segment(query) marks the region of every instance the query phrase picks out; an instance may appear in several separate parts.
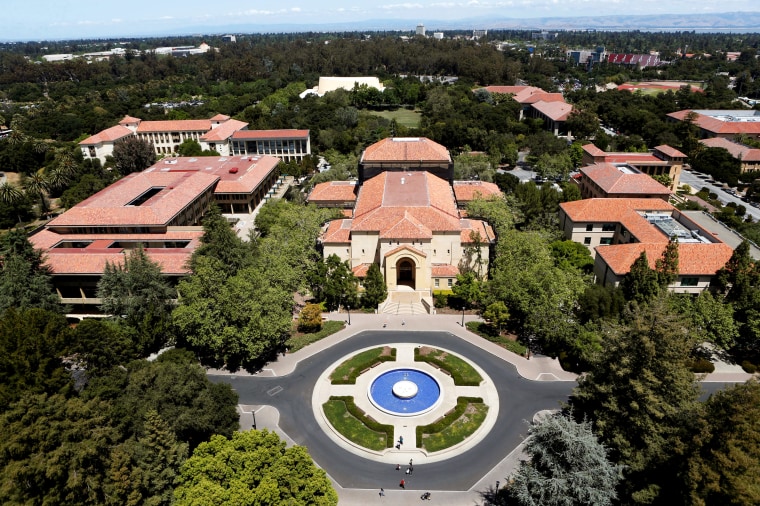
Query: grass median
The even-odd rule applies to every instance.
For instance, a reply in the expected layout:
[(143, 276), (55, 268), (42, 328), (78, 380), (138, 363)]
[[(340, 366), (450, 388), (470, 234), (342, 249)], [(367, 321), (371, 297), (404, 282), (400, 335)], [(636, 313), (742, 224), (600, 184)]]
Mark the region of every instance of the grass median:
[(354, 443), (369, 450), (381, 451), (393, 445), (393, 426), (378, 423), (355, 405), (352, 397), (340, 397), (334, 396), (323, 404), (323, 410), (328, 420), (335, 430)]
[(417, 445), (431, 452), (440, 451), (458, 444), (474, 433), (481, 426), (485, 419), (489, 408), (480, 398), (458, 397), (457, 406), (439, 420), (429, 425), (417, 427)]
[(384, 346), (363, 351), (345, 361), (335, 368), (330, 376), (332, 384), (355, 384), (357, 378), (360, 374), (373, 366), (383, 362), (395, 360), (396, 352), (395, 348)]
[(426, 362), (438, 367), (452, 376), (455, 385), (462, 386), (479, 386), (483, 379), (482, 376), (469, 364), (459, 357), (448, 353), (442, 350), (430, 347), (422, 346), (415, 349), (415, 361)]

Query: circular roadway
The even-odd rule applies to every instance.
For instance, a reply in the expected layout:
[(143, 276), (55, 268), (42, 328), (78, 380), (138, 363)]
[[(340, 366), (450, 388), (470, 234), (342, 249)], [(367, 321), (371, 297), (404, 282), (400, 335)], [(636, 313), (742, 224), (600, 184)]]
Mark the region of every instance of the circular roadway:
[[(528, 423), (538, 411), (557, 409), (566, 401), (576, 383), (563, 381), (541, 382), (527, 380), (519, 376), (514, 366), (478, 347), (448, 332), (422, 331), (363, 331), (299, 362), (294, 372), (286, 376), (273, 377), (209, 375), (213, 381), (230, 383), (239, 396), (239, 403), (246, 405), (269, 405), (280, 411), (279, 426), (296, 444), (306, 446), (316, 463), (344, 488), (374, 488), (379, 483), (390, 483), (403, 477), (407, 480), (407, 489), (465, 491), (470, 489), (518, 446), (527, 434)], [(317, 380), (337, 358), (367, 347), (381, 345), (390, 342), (407, 343), (445, 348), (462, 355), (479, 365), (491, 378), (495, 384), (499, 400), (499, 410), (495, 425), (475, 447), (448, 459), (429, 463), (415, 456), (413, 476), (405, 476), (387, 463), (376, 462), (351, 453), (335, 443), (325, 434), (315, 418), (312, 406), (312, 393)], [(407, 464), (400, 455), (398, 464)]]

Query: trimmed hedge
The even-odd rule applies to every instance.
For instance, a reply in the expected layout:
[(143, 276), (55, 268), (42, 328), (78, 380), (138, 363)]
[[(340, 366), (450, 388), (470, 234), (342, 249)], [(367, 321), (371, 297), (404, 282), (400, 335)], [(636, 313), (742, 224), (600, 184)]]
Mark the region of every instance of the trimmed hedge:
[(456, 407), (450, 411), (441, 418), (431, 424), (423, 426), (417, 426), (416, 431), (416, 444), (418, 448), (422, 448), (423, 435), (427, 433), (437, 433), (444, 430), (463, 415), (469, 404), (482, 404), (484, 399), (477, 397), (458, 397)]
[[(457, 356), (450, 355), (451, 359), (462, 363), (464, 368), (471, 372), (466, 379), (462, 371), (452, 369), (450, 364), (434, 355), (422, 355), (419, 348), (414, 348), (414, 360), (420, 362), (425, 362), (434, 365), (450, 375), (453, 379), (456, 386), (479, 386), (482, 381), (482, 377), (474, 368)], [(433, 349), (438, 352), (442, 352), (441, 350)]]
[(382, 424), (376, 421), (368, 415), (356, 405), (352, 396), (331, 396), (330, 401), (341, 401), (345, 403), (348, 412), (374, 432), (386, 434), (386, 448), (390, 448), (394, 446), (394, 426), (390, 425)]
[(291, 337), (286, 342), (286, 346), (289, 352), (292, 353), (301, 349), (306, 346), (344, 329), (346, 325), (343, 321), (329, 321), (323, 322), (322, 327), (318, 332), (301, 334), (291, 333)]
[[(389, 361), (395, 361), (396, 355), (396, 349), (392, 347), (390, 355), (382, 355), (386, 347), (380, 347), (364, 351), (341, 363), (333, 372), (330, 377), (332, 384), (340, 385), (341, 384), (355, 384), (356, 378), (368, 369), (377, 364)], [(339, 369), (351, 366), (346, 378), (332, 378)]]
[(710, 373), (714, 372), (715, 368), (714, 364), (708, 360), (703, 358), (699, 358), (689, 362), (688, 365), (692, 372), (697, 373)]

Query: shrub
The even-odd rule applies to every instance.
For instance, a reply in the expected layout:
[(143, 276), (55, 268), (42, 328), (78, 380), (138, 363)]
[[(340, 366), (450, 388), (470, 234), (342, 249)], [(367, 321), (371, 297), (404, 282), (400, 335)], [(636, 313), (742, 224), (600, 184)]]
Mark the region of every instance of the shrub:
[(449, 297), (454, 293), (450, 290), (437, 290), (433, 292), (434, 302), (435, 308), (442, 308), (447, 306)]
[(749, 361), (746, 360), (741, 363), (741, 366), (745, 372), (752, 374), (754, 374), (757, 370), (757, 366)]
[(321, 314), (322, 310), (320, 304), (306, 304), (305, 306), (299, 315), (298, 322), (298, 331), (306, 333), (311, 333), (318, 332), (322, 326), (322, 321)]
[(704, 358), (699, 358), (694, 360), (693, 360), (688, 363), (689, 368), (695, 373), (710, 373), (714, 372), (715, 368), (714, 364), (708, 360)]
[(428, 354), (423, 355), (420, 348), (414, 348), (414, 360), (416, 361), (429, 363), (439, 368), (450, 375), (454, 381), (454, 384), (458, 386), (479, 386), (482, 381), (481, 375), (468, 364), (458, 357), (454, 356), (449, 356), (447, 360), (440, 357), (442, 350), (435, 350)]
[(330, 376), (332, 384), (355, 384), (356, 378), (373, 365), (388, 361), (395, 361), (396, 353), (396, 348), (390, 348), (390, 355), (384, 355), (386, 347), (379, 347), (362, 352), (347, 360), (338, 366)]

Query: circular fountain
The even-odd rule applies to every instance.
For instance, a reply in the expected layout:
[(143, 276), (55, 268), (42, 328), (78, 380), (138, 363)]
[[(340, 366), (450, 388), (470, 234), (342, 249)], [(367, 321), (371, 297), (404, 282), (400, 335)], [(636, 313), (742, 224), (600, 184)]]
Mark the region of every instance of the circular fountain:
[(442, 398), (440, 385), (432, 376), (420, 370), (407, 368), (401, 368), (384, 372), (371, 381), (368, 391), (369, 399), (375, 407), (386, 413), (398, 416), (411, 416), (423, 414), (438, 406)]

